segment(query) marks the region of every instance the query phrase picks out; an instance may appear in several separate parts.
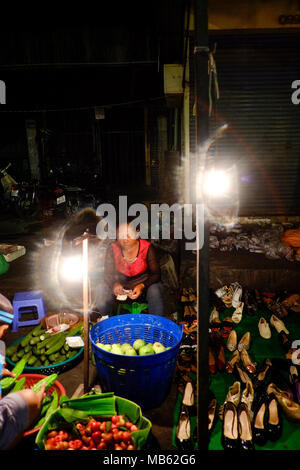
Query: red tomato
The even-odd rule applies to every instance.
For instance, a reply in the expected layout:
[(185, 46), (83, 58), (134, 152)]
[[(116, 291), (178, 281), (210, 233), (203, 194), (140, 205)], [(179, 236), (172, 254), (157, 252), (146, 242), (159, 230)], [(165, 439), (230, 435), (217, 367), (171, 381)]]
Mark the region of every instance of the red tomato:
[(114, 437), (115, 442), (121, 442), (123, 439), (123, 431), (119, 431), (115, 433), (114, 433), (113, 437)]
[(125, 423), (125, 427), (128, 429), (130, 429), (133, 424), (132, 422), (128, 421)]
[(87, 445), (88, 447), (91, 441), (91, 437), (89, 436), (87, 436), (83, 435), (82, 438), (83, 443)]
[(101, 423), (99, 427), (99, 429), (101, 432), (105, 432), (106, 430), (106, 423), (105, 421)]
[(93, 441), (97, 444), (99, 444), (101, 440), (102, 434), (100, 431), (96, 431), (92, 433), (92, 437)]
[(125, 420), (123, 415), (119, 415), (118, 426), (124, 426), (125, 424)]
[(113, 424), (117, 424), (119, 420), (119, 416), (118, 415), (114, 415), (111, 417), (111, 421)]
[(53, 430), (54, 431), (49, 432), (47, 438), (53, 438), (57, 436), (58, 435), (57, 431)]
[(99, 431), (100, 427), (100, 423), (97, 421), (95, 420), (90, 422), (90, 426), (93, 433), (94, 432)]
[(90, 450), (89, 447), (83, 446), (79, 449), (82, 450)]
[(122, 450), (126, 450), (127, 448), (127, 444), (123, 441), (121, 441), (120, 444), (120, 446)]
[(85, 428), (82, 423), (78, 423), (77, 422), (76, 427), (81, 433)]
[(106, 442), (111, 442), (113, 439), (113, 433), (109, 433), (111, 432), (107, 433), (102, 433), (102, 439)]
[(89, 445), (89, 449), (92, 450), (90, 449), (95, 448), (95, 443), (92, 438)]
[(90, 436), (92, 433), (91, 425), (89, 424), (88, 424), (85, 429), (85, 434), (88, 436)]
[(123, 450), (120, 445), (116, 444), (115, 443), (114, 450)]
[(99, 443), (97, 447), (98, 450), (107, 450), (107, 444), (103, 441)]
[(132, 425), (130, 429), (130, 432), (133, 432), (138, 431), (138, 427), (136, 425)]
[(57, 443), (54, 441), (54, 437), (47, 439), (45, 443), (45, 449), (48, 450), (55, 450), (56, 448)]
[(62, 440), (67, 440), (69, 436), (67, 432), (62, 430), (60, 431), (59, 431), (58, 435), (62, 437), (64, 439)]
[(129, 431), (123, 431), (123, 439), (125, 442), (130, 440), (131, 439), (131, 435)]
[(135, 450), (135, 449), (134, 445), (130, 444), (127, 446), (127, 450)]

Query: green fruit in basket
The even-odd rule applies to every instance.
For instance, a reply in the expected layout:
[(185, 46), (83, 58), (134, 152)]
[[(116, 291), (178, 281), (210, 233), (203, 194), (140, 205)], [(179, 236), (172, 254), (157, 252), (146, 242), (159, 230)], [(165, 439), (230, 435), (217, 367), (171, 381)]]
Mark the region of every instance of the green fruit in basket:
[(118, 344), (112, 344), (111, 352), (115, 354), (123, 354), (121, 347), (121, 345), (117, 343)]
[(42, 384), (45, 382), (46, 385), (45, 390), (46, 390), (52, 386), (55, 382), (57, 380), (58, 374), (54, 373), (44, 378), (39, 381), (32, 387), (31, 388), (34, 392), (38, 392), (40, 389)]
[(132, 347), (128, 348), (127, 348), (125, 352), (125, 355), (137, 355), (137, 354), (136, 350)]
[(112, 347), (110, 344), (106, 344), (98, 343), (97, 344), (98, 347), (107, 351), (111, 351)]
[(152, 346), (150, 344), (146, 344), (148, 345), (142, 346), (139, 350), (139, 355), (146, 355), (155, 354), (155, 353)]
[(135, 340), (133, 344), (133, 348), (137, 351), (139, 351), (140, 348), (146, 345), (146, 342), (142, 339), (139, 339)]
[(125, 354), (127, 350), (132, 348), (132, 346), (128, 343), (124, 343), (122, 344), (121, 345), (121, 349), (124, 354)]
[(161, 352), (165, 351), (166, 348), (159, 342), (155, 342), (154, 344), (153, 342), (153, 349), (155, 353), (161, 353)]

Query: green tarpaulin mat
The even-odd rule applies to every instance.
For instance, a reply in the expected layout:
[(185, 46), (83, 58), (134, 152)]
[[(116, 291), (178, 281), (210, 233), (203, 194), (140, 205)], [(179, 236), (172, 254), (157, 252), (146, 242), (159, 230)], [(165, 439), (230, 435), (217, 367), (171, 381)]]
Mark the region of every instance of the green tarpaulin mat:
[[(274, 327), (270, 326), (272, 337), (269, 339), (265, 339), (260, 336), (258, 328), (258, 321), (262, 315), (269, 322), (272, 313), (267, 310), (258, 310), (254, 316), (249, 316), (244, 312), (240, 323), (232, 326), (237, 331), (238, 342), (245, 332), (249, 331), (251, 335), (251, 343), (248, 352), (252, 360), (257, 363), (257, 371), (262, 364), (265, 358), (279, 358), (286, 359), (286, 378), (288, 375), (290, 362), (285, 357), (285, 353), (278, 340), (278, 334)], [(263, 447), (255, 445), (256, 450), (300, 450), (300, 423), (288, 421), (285, 417), (279, 405), (278, 405), (283, 421), (281, 438), (275, 442), (268, 441)], [(239, 378), (235, 375), (224, 372), (218, 372), (215, 374), (210, 374), (210, 381), (209, 388), (215, 395), (219, 407), (224, 403), (228, 389)], [(296, 340), (300, 340), (300, 313), (291, 312), (283, 320), (290, 333), (289, 337), (291, 341)], [(214, 427), (210, 437), (209, 450), (224, 450), (221, 444), (222, 426), (222, 422), (219, 418)], [(178, 394), (174, 412), (173, 445), (175, 446), (176, 423), (178, 422), (182, 395)], [(232, 315), (234, 308), (226, 309), (219, 315), (221, 320), (228, 316)], [(226, 358), (226, 363), (233, 354), (226, 349), (226, 343), (227, 339), (225, 337), (224, 342)], [(196, 416), (191, 416), (191, 425), (192, 433), (196, 425)], [(241, 382), (241, 393), (244, 389), (245, 385)], [(242, 362), (239, 366), (243, 369)], [(248, 374), (251, 379), (253, 374)]]

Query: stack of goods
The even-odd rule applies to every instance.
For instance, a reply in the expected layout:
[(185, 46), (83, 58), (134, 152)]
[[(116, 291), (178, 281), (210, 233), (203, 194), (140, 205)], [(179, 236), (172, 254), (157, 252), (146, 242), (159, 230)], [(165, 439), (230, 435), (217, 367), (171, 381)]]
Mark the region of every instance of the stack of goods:
[(182, 314), (182, 320), (180, 323), (184, 327), (182, 340), (180, 344), (179, 351), (177, 358), (177, 366), (175, 379), (179, 393), (183, 393), (187, 382), (194, 381), (195, 383), (196, 365), (197, 332), (196, 294), (192, 287), (183, 289), (180, 297)]
[(294, 228), (285, 231), (284, 226), (280, 224), (270, 224), (265, 227), (248, 227), (236, 226), (228, 229), (225, 227), (217, 225), (212, 225), (210, 231), (210, 248), (230, 252), (238, 250), (243, 250), (255, 253), (263, 253), (268, 259), (277, 259), (284, 258), (290, 261), (300, 261), (300, 229)]
[[(293, 437), (293, 431), (298, 431), (300, 418), (300, 371), (297, 366), (300, 362), (300, 353), (293, 342), (300, 337), (299, 312), (299, 294), (277, 294), (252, 290), (244, 290), (235, 282), (229, 287), (225, 286), (215, 292), (215, 306), (213, 303), (210, 319), (209, 354), (210, 388), (211, 396), (209, 412), (210, 449), (230, 449), (251, 450), (255, 448), (268, 449), (300, 449), (299, 441)], [(228, 328), (230, 315), (232, 320), (229, 334), (224, 335), (224, 324)]]

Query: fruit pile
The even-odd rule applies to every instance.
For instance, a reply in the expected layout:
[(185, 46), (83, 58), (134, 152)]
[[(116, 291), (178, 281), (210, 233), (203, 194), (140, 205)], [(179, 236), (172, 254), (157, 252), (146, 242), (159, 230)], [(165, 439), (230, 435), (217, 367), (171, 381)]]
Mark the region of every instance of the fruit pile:
[(144, 339), (136, 339), (133, 344), (127, 343), (119, 344), (121, 343), (107, 344), (103, 344), (97, 341), (96, 345), (100, 348), (115, 354), (126, 355), (144, 355), (155, 354), (163, 352), (171, 348), (170, 347), (166, 347), (159, 342), (150, 343), (146, 343)]
[(47, 433), (45, 444), (45, 450), (131, 450), (135, 449), (131, 434), (139, 430), (137, 426), (130, 421), (126, 421), (124, 415), (113, 415), (110, 419), (101, 421), (91, 418), (86, 425), (81, 422), (73, 423), (72, 427), (68, 428), (53, 430)]
[(17, 363), (21, 358), (26, 360), (26, 366), (33, 367), (44, 367), (63, 362), (73, 357), (78, 353), (78, 349), (69, 347), (66, 341), (66, 337), (78, 335), (83, 336), (83, 326), (81, 322), (80, 324), (74, 327), (70, 330), (65, 331), (52, 335), (50, 333), (43, 329), (42, 325), (40, 324), (27, 334), (21, 341), (9, 346), (6, 350), (6, 354), (13, 363)]

